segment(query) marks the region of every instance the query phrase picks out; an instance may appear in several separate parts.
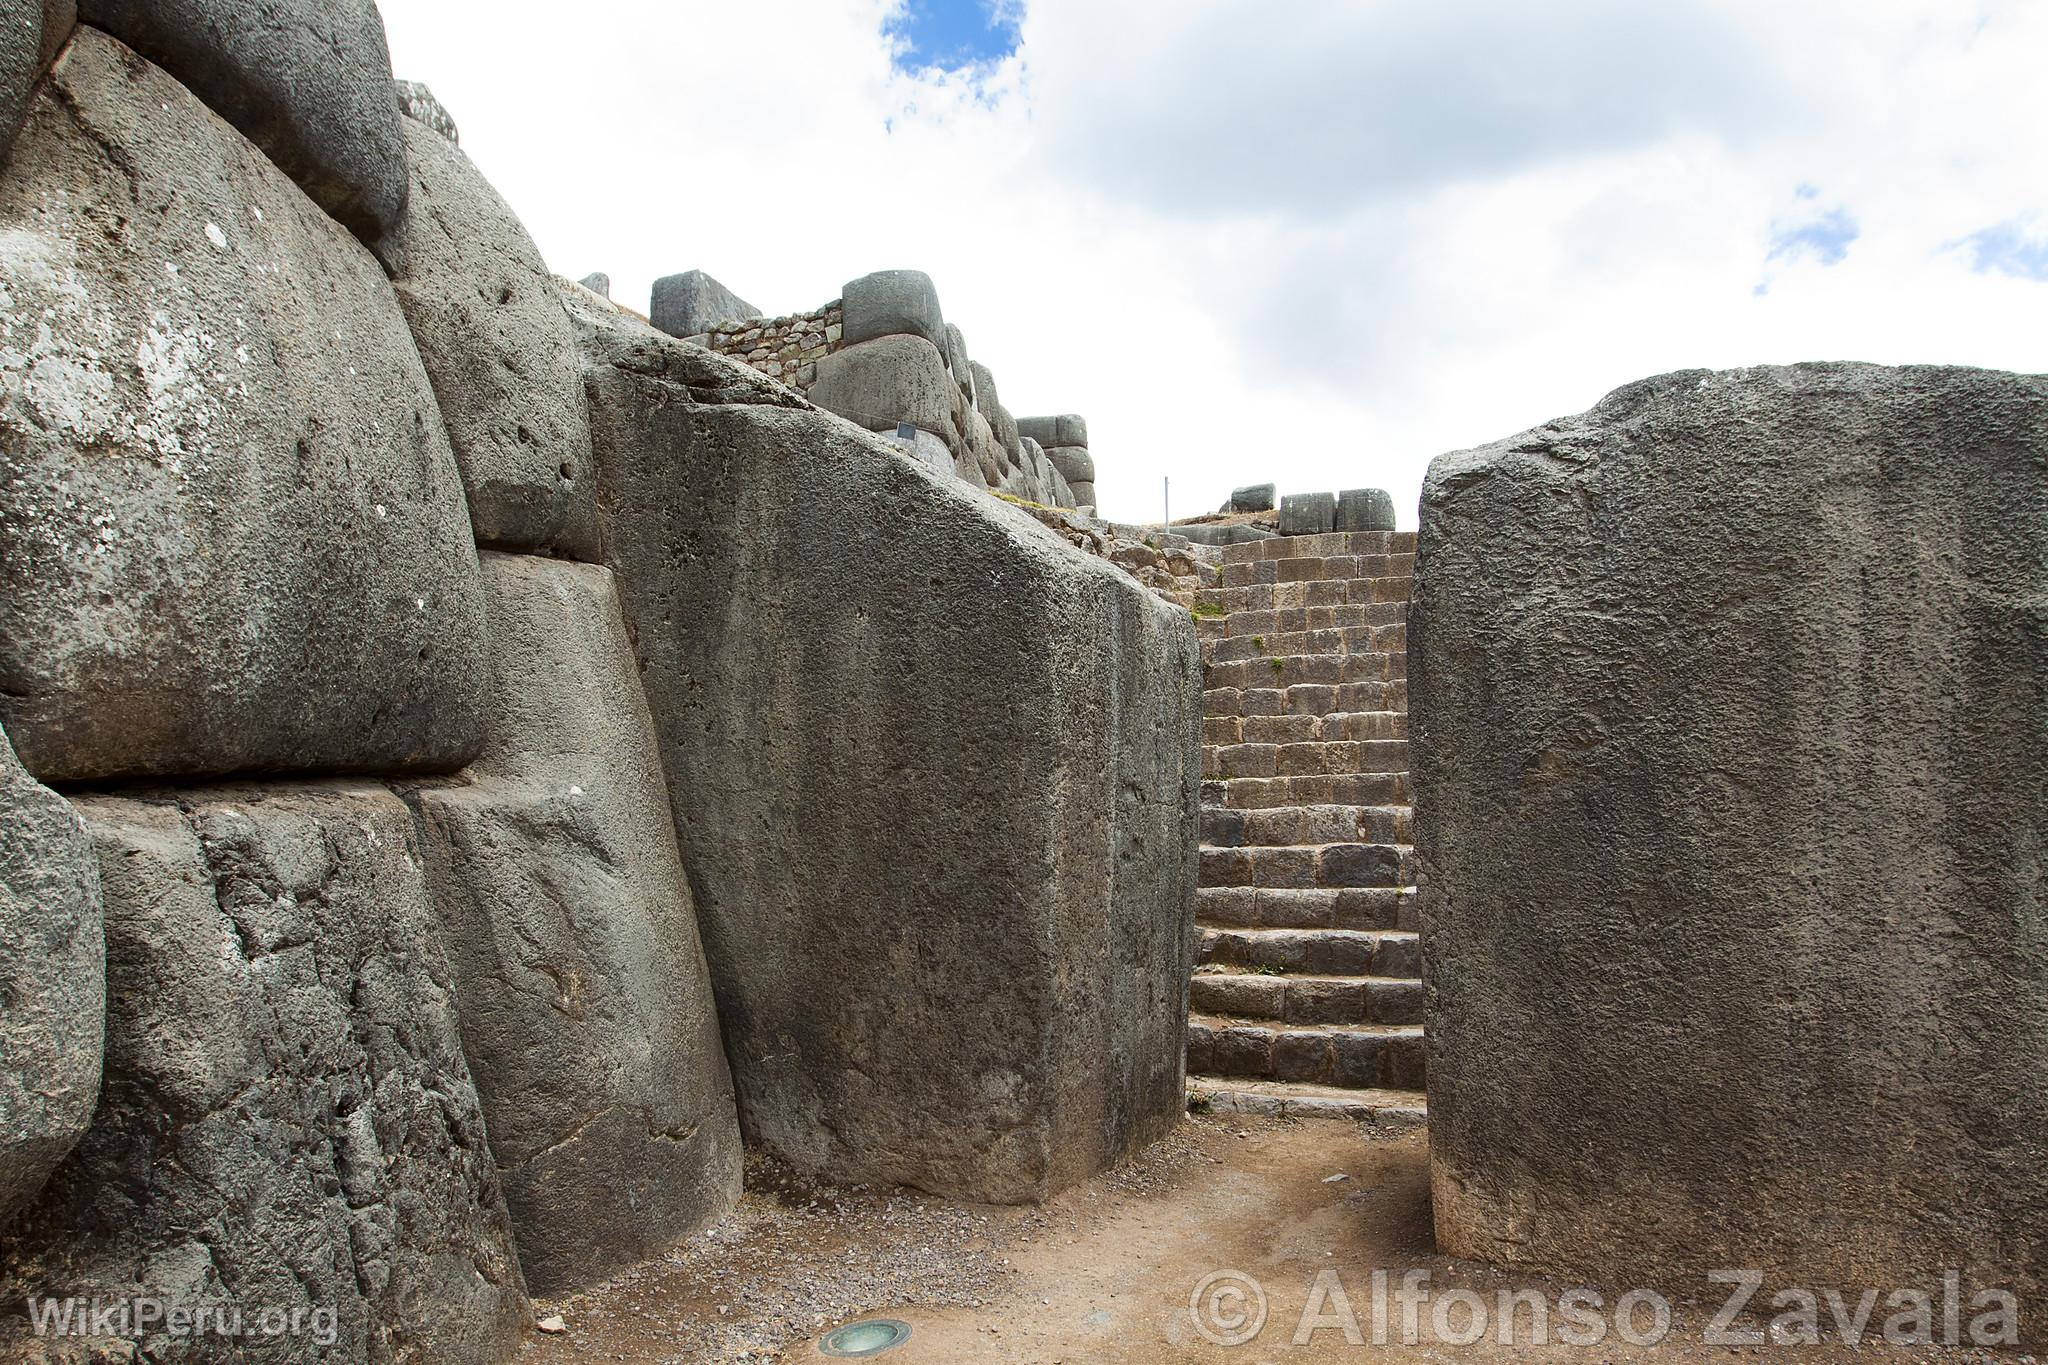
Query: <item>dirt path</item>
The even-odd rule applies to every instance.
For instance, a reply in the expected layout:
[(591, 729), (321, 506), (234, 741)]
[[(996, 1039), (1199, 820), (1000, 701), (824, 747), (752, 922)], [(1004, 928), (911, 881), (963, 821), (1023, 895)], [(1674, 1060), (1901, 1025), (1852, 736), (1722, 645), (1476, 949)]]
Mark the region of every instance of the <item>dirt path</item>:
[[(1536, 1289), (1555, 1307), (1566, 1286), (1452, 1262), (1434, 1254), (1429, 1221), (1425, 1136), (1377, 1135), (1346, 1122), (1197, 1118), (1140, 1161), (1037, 1210), (961, 1205), (895, 1192), (817, 1190), (755, 1161), (742, 1207), (710, 1237), (602, 1291), (538, 1308), (565, 1316), (568, 1333), (538, 1339), (522, 1358), (537, 1365), (693, 1365), (714, 1361), (821, 1361), (814, 1339), (825, 1329), (863, 1317), (893, 1317), (912, 1325), (912, 1339), (878, 1359), (897, 1365), (1012, 1364), (1177, 1365), (1181, 1362), (1321, 1362), (1402, 1359), (1721, 1362), (1742, 1356), (1844, 1361), (1962, 1360), (1973, 1353), (1883, 1346), (1708, 1346), (1702, 1339), (1707, 1314), (1679, 1305), (1667, 1340), (1634, 1347), (1613, 1328), (1615, 1293), (1605, 1295), (1606, 1337), (1595, 1347), (1552, 1340), (1550, 1345), (1449, 1345), (1432, 1338), (1432, 1302), (1415, 1310), (1422, 1345), (1401, 1346), (1401, 1309), (1393, 1294), (1405, 1272), (1429, 1271), (1432, 1295), (1463, 1287), (1494, 1306), (1503, 1287)], [(1219, 1346), (1199, 1330), (1190, 1301), (1198, 1283), (1221, 1270), (1252, 1276), (1266, 1297), (1265, 1327), (1251, 1342)], [(1219, 1282), (1201, 1302), (1211, 1334), (1228, 1337), (1252, 1326), (1249, 1289)], [(1348, 1342), (1341, 1303), (1322, 1297), (1323, 1325), (1304, 1346), (1294, 1343), (1318, 1276), (1334, 1270), (1364, 1343)], [(1386, 1340), (1373, 1346), (1373, 1270), (1388, 1270)], [(1470, 1320), (1458, 1311), (1447, 1319), (1454, 1337)], [(1644, 1305), (1636, 1326), (1653, 1328), (1653, 1308)], [(1524, 1316), (1516, 1339), (1526, 1344), (1534, 1331)]]

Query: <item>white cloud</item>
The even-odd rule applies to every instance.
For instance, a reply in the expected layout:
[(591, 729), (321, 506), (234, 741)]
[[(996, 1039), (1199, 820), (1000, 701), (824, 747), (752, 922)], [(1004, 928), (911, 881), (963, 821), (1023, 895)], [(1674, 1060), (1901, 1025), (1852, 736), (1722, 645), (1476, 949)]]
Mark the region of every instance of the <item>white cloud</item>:
[[(1030, 0), (1019, 54), (977, 83), (896, 73), (881, 31), (889, 0), (801, 0), (782, 6), (636, 0), (596, 8), (565, 43), (560, 7), (523, 0), (382, 0), (399, 73), (429, 82), (456, 116), (468, 148), (565, 275), (608, 270), (619, 298), (642, 302), (654, 276), (700, 266), (770, 312), (812, 306), (869, 269), (924, 268), (1016, 412), (1079, 410), (1089, 417), (1107, 513), (1154, 518), (1165, 474), (1178, 512), (1213, 506), (1237, 483), (1275, 479), (1292, 492), (1382, 484), (1411, 518), (1427, 459), (1587, 406), (1612, 387), (1662, 370), (1824, 358), (1951, 362), (2048, 371), (2047, 283), (1974, 267), (1959, 241), (2048, 210), (2048, 163), (2037, 74), (2048, 61), (2048, 13), (2028, 0), (1557, 0), (1292, 0)], [(1769, 256), (1773, 237), (1839, 207), (1860, 233), (1847, 251)]]

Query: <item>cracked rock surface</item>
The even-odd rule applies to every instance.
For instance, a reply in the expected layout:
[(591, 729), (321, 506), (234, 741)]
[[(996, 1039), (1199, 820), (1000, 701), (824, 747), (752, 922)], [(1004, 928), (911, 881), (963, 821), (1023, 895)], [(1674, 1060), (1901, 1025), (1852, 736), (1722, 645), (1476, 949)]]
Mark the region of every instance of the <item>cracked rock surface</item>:
[[(528, 1305), (476, 1094), (460, 1046), (451, 982), (433, 931), (409, 813), (393, 794), (371, 785), (232, 787), (79, 801), (105, 884), (109, 1001), (104, 1091), (91, 1128), (37, 1199), (0, 1235), (0, 1303), (18, 1315), (25, 1296), (143, 1296), (240, 1312), (249, 1336), (179, 1338), (137, 1329), (73, 1346), (165, 1360), (492, 1362), (521, 1340)], [(263, 1315), (296, 1312), (302, 1329), (262, 1333)], [(0, 1318), (0, 1348), (29, 1325)], [(309, 1315), (331, 1309), (328, 1330)]]

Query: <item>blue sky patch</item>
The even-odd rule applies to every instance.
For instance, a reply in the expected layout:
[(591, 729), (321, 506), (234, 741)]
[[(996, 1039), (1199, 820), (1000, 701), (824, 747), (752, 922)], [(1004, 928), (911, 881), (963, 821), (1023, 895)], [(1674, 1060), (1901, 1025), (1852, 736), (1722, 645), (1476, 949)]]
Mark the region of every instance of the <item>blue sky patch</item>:
[(1022, 0), (906, 0), (884, 24), (884, 35), (896, 46), (895, 63), (902, 71), (911, 72), (933, 69), (960, 70), (1004, 59), (1018, 47)]
[(1849, 246), (1861, 237), (1860, 225), (1844, 208), (1835, 208), (1816, 219), (1794, 226), (1774, 225), (1766, 261), (1795, 260), (1809, 256), (1823, 266), (1837, 265), (1846, 258)]
[(1969, 253), (1972, 270), (1981, 274), (1996, 273), (2037, 282), (2048, 282), (2048, 238), (2037, 234), (2030, 217), (2019, 217), (1981, 230), (1953, 244)]

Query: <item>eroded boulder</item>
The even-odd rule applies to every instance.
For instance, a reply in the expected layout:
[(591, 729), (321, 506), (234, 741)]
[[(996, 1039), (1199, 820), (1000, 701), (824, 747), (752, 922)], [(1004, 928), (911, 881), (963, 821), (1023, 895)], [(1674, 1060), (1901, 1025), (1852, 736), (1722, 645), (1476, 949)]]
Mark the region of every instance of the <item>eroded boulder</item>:
[[(25, 1297), (150, 1300), (237, 1312), (253, 1330), (270, 1313), (300, 1325), (273, 1335), (178, 1340), (133, 1321), (96, 1344), (111, 1358), (293, 1362), (425, 1360), (495, 1365), (517, 1349), (527, 1318), (526, 1298), (442, 959), (406, 807), (387, 791), (364, 783), (199, 789), (135, 798), (80, 798), (105, 890), (108, 987), (106, 1083), (91, 1127), (36, 1200), (0, 1234), (0, 1312), (21, 1314)], [(0, 1343), (32, 1335), (22, 1318), (0, 1318)]]
[(4, 733), (0, 733), (0, 1004), (0, 1211), (0, 1224), (33, 1195), (86, 1128), (99, 1096), (105, 1011), (105, 957), (98, 867), (79, 817), (62, 797), (35, 782), (20, 766)]
[(1394, 531), (1396, 523), (1395, 509), (1390, 495), (1383, 489), (1355, 489), (1340, 492), (1337, 496), (1333, 529), (1340, 532)]
[(584, 310), (584, 342), (607, 537), (642, 663), (749, 1137), (832, 1179), (902, 1183), (976, 1200), (1036, 1200), (1088, 1176), (1168, 1131), (1179, 1118), (1193, 891), (1200, 698), (1193, 624), (1106, 562), (1080, 553), (1030, 518), (797, 401), (754, 401), (738, 364)]
[(587, 414), (571, 330), (552, 276), (520, 221), (457, 145), (409, 117), (403, 121), (412, 186), (404, 219), (385, 244), (384, 255), (398, 298), (437, 398), (462, 475), (477, 543), (499, 549), (552, 552), (588, 561), (596, 556), (597, 527)]
[(722, 323), (762, 318), (761, 312), (703, 271), (692, 270), (657, 280), (652, 289), (649, 317), (656, 328), (679, 338), (708, 334)]
[(77, 11), (71, 0), (0, 0), (0, 167), (4, 164), (15, 134), (25, 117), (32, 90), (75, 28)]
[(1645, 1284), (1722, 1267), (1753, 1267), (1773, 1285), (1931, 1286), (1947, 1271), (2039, 1301), (2048, 1248), (2048, 934), (2038, 849), (2048, 827), (2048, 379), (1961, 369), (1805, 366), (1665, 375), (1617, 390), (1590, 412), (1433, 463), (1425, 485), (1408, 657), (1429, 1023), (1429, 1110), (1437, 1243), (1447, 1254)]
[(26, 767), (45, 781), (252, 771), (452, 769), (477, 749), (488, 681), (481, 645), (482, 609), (468, 516), (438, 407), (390, 285), (371, 256), (171, 77), (91, 28), (81, 28), (36, 97), (0, 190), (0, 579), (0, 714)]
[(458, 781), (408, 793), (418, 815), (460, 1003), (462, 1027), (529, 1285), (553, 1294), (597, 1282), (667, 1249), (721, 1217), (739, 1197), (741, 1150), (733, 1092), (649, 713), (608, 569), (490, 553), (484, 557), (496, 682), (489, 745)]
[(407, 200), (405, 153), (385, 31), (374, 0), (78, 0), (79, 17), (161, 66), (258, 147), (319, 205), (364, 241), (375, 244), (397, 223)]

